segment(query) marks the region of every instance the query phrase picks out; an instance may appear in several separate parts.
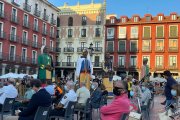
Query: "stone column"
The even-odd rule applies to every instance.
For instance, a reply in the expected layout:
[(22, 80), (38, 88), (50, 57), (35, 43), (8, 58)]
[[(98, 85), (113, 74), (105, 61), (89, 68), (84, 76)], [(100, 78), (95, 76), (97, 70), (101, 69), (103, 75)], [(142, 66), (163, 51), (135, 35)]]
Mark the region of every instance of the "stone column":
[(61, 70), (61, 79), (64, 75), (63, 74), (64, 70)]
[(18, 71), (19, 65), (15, 65), (15, 73), (19, 74), (18, 73)]
[(38, 76), (38, 68), (36, 68), (36, 73)]
[(2, 64), (2, 75), (6, 74), (5, 73), (5, 71), (7, 64)]
[(26, 74), (30, 75), (29, 74), (30, 67), (28, 65), (26, 68)]

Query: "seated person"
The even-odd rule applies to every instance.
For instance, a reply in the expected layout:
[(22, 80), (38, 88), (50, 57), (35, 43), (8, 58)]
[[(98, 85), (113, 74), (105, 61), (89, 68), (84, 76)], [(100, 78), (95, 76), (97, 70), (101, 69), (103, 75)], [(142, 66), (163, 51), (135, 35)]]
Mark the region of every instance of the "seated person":
[(74, 90), (74, 85), (73, 81), (69, 81), (66, 83), (67, 89), (68, 92), (64, 95), (62, 99), (59, 103), (58, 105), (55, 105), (55, 109), (51, 110), (49, 116), (64, 116), (65, 114), (65, 110), (67, 107), (69, 102), (72, 101), (74, 102), (77, 101), (77, 96)]
[(91, 87), (92, 90), (90, 99), (92, 108), (99, 108), (100, 107), (100, 103), (102, 92), (100, 88), (98, 86), (98, 82), (94, 81), (93, 80)]
[(130, 102), (128, 98), (128, 86), (126, 81), (119, 81), (121, 80), (114, 82), (113, 94), (115, 95), (114, 98), (114, 99), (111, 104), (106, 105), (108, 106), (103, 106), (100, 108), (101, 116), (101, 120), (120, 120), (121, 117), (123, 113), (129, 113), (130, 111)]
[(40, 80), (33, 80), (31, 81), (31, 85), (32, 89), (37, 93), (33, 94), (33, 95), (26, 109), (25, 109), (21, 112), (18, 113), (17, 111), (16, 115), (18, 116), (8, 116), (7, 119), (12, 120), (33, 120), (35, 116), (35, 114), (39, 106), (46, 107), (51, 106), (51, 97), (49, 93), (43, 88), (41, 90), (40, 86), (41, 88), (41, 84)]
[(53, 96), (55, 92), (54, 88), (56, 87), (53, 85), (51, 80), (47, 80), (47, 86), (45, 88), (50, 95)]
[(63, 95), (63, 91), (60, 87), (60, 85), (59, 87), (56, 83), (54, 89), (53, 103), (55, 103), (59, 102), (61, 98)]
[(147, 105), (149, 100), (150, 98), (151, 100), (151, 93), (149, 89), (148, 88), (148, 84), (145, 82), (143, 82), (141, 86), (142, 91), (142, 95), (141, 100), (142, 105)]

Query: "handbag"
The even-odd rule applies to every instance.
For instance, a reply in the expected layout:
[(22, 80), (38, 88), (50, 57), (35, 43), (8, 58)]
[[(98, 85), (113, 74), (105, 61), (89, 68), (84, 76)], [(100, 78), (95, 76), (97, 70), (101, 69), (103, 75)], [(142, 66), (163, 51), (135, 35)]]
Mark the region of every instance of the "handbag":
[(140, 120), (141, 118), (141, 114), (140, 114), (136, 112), (130, 112), (128, 120)]

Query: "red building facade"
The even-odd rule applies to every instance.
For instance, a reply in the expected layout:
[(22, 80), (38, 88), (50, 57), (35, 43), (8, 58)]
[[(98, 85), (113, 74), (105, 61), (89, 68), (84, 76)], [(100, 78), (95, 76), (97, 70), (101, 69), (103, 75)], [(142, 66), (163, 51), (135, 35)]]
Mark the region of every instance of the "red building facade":
[[(11, 2), (2, 0), (0, 2), (0, 74), (4, 74), (9, 72), (22, 73), (33, 74), (37, 73), (38, 69), (37, 64), (37, 58), (40, 53), (41, 53), (40, 49), (42, 45), (45, 45), (50, 48), (50, 54), (55, 60), (56, 44), (56, 35), (55, 35), (57, 27), (56, 26), (56, 22), (58, 9), (51, 5), (49, 2), (45, 1), (35, 3), (35, 1), (34, 0), (28, 3), (28, 0), (24, 3), (23, 4), (19, 4), (12, 0)], [(37, 6), (39, 5), (43, 4), (45, 8), (41, 8)], [(51, 10), (52, 13), (48, 12)]]
[(180, 17), (175, 13), (171, 13), (170, 16), (164, 16), (164, 14), (159, 14), (155, 16), (148, 14), (141, 18), (137, 15), (132, 16), (132, 18), (128, 18), (127, 16), (121, 16), (120, 19), (116, 18), (115, 16), (111, 16), (106, 22), (106, 44), (105, 42), (106, 52), (110, 53), (113, 59), (113, 64), (114, 68), (117, 68), (117, 74), (119, 75), (124, 73), (126, 74), (130, 74), (134, 75), (137, 79), (140, 75), (142, 64), (143, 58), (148, 58), (149, 61), (148, 64), (150, 68), (150, 72), (154, 75), (156, 75), (159, 73), (163, 73), (163, 71), (167, 69), (171, 71), (175, 76), (179, 76), (180, 72), (180, 64), (179, 62), (180, 58), (179, 49), (180, 41), (179, 43), (180, 37), (180, 32), (179, 34), (180, 26)]

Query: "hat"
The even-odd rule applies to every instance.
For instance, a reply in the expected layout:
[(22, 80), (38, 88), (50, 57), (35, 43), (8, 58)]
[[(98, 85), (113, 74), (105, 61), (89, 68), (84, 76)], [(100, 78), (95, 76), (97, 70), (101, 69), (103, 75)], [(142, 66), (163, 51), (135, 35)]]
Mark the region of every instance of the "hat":
[(165, 70), (163, 74), (166, 76), (171, 76), (172, 75), (170, 71), (168, 70), (166, 70), (166, 72)]

